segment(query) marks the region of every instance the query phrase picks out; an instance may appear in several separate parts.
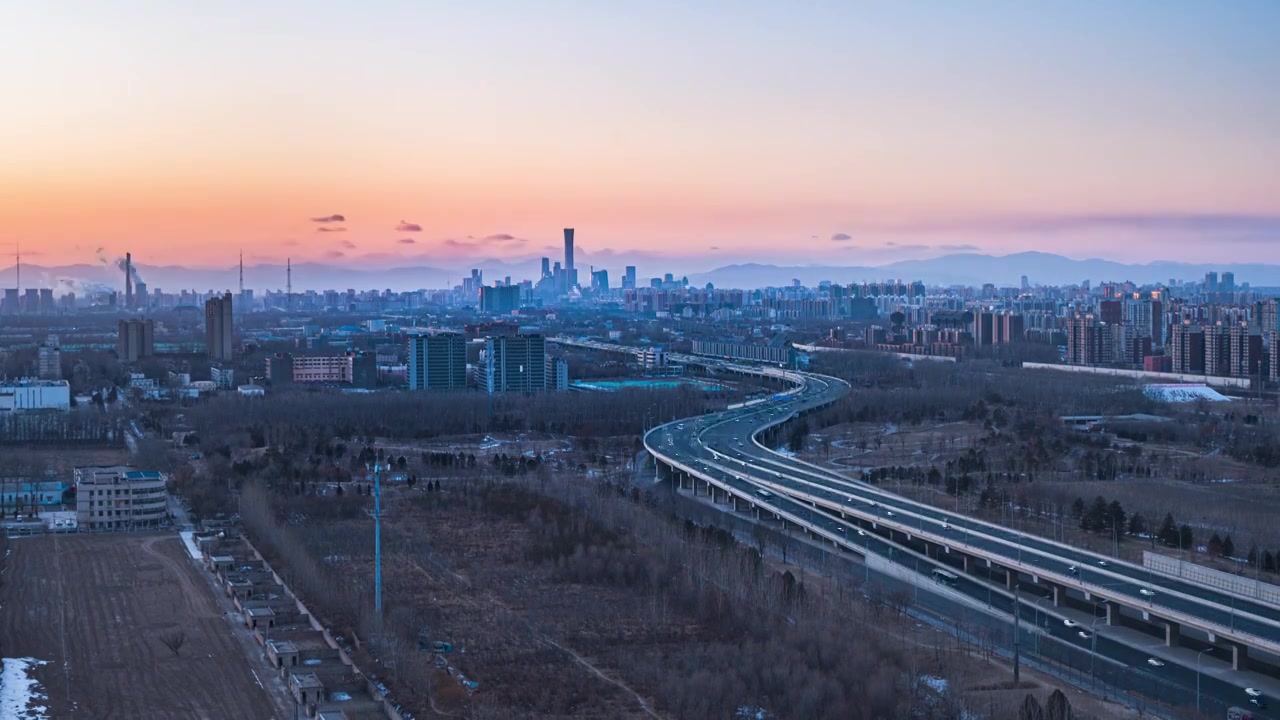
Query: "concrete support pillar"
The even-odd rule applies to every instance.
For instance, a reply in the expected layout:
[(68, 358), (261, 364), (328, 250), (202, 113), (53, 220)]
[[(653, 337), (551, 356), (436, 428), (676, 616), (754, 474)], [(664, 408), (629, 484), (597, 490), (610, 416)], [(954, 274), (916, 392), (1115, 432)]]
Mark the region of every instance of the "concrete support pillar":
[(1165, 630), (1165, 641), (1167, 646), (1172, 647), (1177, 647), (1180, 643), (1180, 625), (1171, 621), (1166, 621)]
[(1232, 642), (1228, 644), (1232, 653), (1232, 670), (1241, 671), (1249, 669), (1247, 646)]
[(1006, 569), (1006, 585), (1007, 589), (1012, 590), (1017, 583), (1017, 572), (1012, 569)]
[(1118, 620), (1119, 607), (1114, 603), (1108, 602), (1104, 607), (1105, 609), (1106, 625), (1115, 625)]
[(702, 491), (701, 493), (703, 482), (695, 477), (693, 480), (692, 478), (693, 488), (693, 493), (695, 497), (702, 495)]
[(962, 558), (963, 566), (963, 570), (967, 573), (971, 573), (971, 562), (972, 558), (965, 554)]
[(1060, 607), (1065, 603), (1066, 597), (1066, 588), (1055, 584), (1051, 586), (1053, 599), (1053, 605), (1056, 607)]

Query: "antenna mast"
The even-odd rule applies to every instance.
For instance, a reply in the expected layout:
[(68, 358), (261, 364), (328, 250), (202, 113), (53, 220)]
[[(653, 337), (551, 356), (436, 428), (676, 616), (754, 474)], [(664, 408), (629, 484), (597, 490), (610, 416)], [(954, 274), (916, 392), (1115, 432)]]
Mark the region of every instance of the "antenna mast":
[(239, 259), (239, 293), (242, 298), (244, 294), (243, 273), (243, 254), (240, 250)]
[(287, 258), (287, 280), (286, 285), (287, 305), (287, 309), (291, 311), (292, 307), (291, 264), (291, 258)]

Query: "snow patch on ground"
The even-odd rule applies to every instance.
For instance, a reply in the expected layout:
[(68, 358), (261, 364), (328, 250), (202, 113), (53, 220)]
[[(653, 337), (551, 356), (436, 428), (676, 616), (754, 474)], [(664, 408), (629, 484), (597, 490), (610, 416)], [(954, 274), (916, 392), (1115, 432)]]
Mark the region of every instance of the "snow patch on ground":
[(734, 717), (744, 720), (767, 720), (771, 717), (768, 711), (761, 707), (740, 706), (736, 711)]
[(1214, 402), (1230, 401), (1229, 397), (1223, 395), (1206, 385), (1188, 384), (1151, 384), (1144, 387), (1143, 392), (1151, 399), (1163, 402), (1174, 402), (1183, 403), (1204, 400)]
[(921, 682), (940, 695), (945, 694), (949, 684), (947, 679), (935, 676), (927, 675), (922, 675), (920, 678)]
[(30, 669), (48, 663), (34, 658), (5, 658), (0, 661), (0, 717), (16, 720), (45, 720), (47, 708), (37, 702), (48, 699), (40, 690), (40, 683), (27, 675)]
[(180, 531), (180, 535), (189, 555), (198, 562), (203, 560), (202, 554), (194, 539), (195, 531)]
[(349, 693), (338, 691), (330, 694), (330, 700), (336, 702), (342, 702), (349, 701), (353, 698)]

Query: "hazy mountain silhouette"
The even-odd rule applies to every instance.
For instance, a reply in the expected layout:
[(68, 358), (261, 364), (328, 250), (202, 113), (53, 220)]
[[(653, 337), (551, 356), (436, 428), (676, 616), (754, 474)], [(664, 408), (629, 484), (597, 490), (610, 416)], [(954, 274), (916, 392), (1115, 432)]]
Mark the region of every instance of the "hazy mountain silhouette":
[(1144, 264), (1129, 264), (1101, 259), (1076, 260), (1044, 252), (1025, 252), (1002, 256), (973, 253), (955, 254), (920, 260), (905, 260), (878, 266), (784, 266), (764, 264), (731, 265), (688, 276), (692, 284), (701, 285), (710, 282), (719, 287), (758, 287), (790, 285), (794, 278), (811, 287), (824, 280), (842, 283), (899, 279), (906, 281), (921, 280), (928, 284), (978, 286), (987, 282), (1002, 286), (1018, 286), (1024, 274), (1032, 284), (1053, 285), (1075, 284), (1087, 280), (1093, 283), (1128, 280), (1141, 284), (1201, 280), (1207, 272), (1234, 272), (1237, 284), (1247, 282), (1254, 286), (1280, 286), (1280, 265), (1249, 263), (1223, 263), (1207, 264), (1160, 261)]
[[(921, 281), (933, 285), (980, 285), (988, 282), (1003, 286), (1018, 286), (1024, 274), (1032, 284), (1052, 285), (1129, 280), (1141, 284), (1202, 279), (1207, 271), (1234, 272), (1237, 284), (1247, 282), (1256, 287), (1280, 287), (1280, 265), (1249, 263), (1196, 264), (1163, 261), (1144, 264), (1127, 264), (1101, 259), (1076, 260), (1049, 253), (1025, 252), (1002, 256), (965, 253), (920, 260), (905, 260), (878, 266), (788, 265), (741, 263), (688, 274), (691, 285), (701, 286), (709, 282), (720, 288), (752, 288), (790, 285), (795, 278), (808, 287), (825, 280), (840, 283), (892, 280)], [(330, 289), (434, 289), (454, 287), (474, 267), (482, 269), (487, 283), (510, 276), (514, 282), (537, 278), (540, 271), (537, 260), (460, 260), (457, 267), (447, 268), (423, 265), (375, 267), (361, 266), (362, 258), (347, 264), (309, 262), (293, 264), (293, 287), (296, 292)], [(107, 265), (80, 264), (61, 266), (23, 265), (23, 287), (53, 287), (59, 292), (124, 288), (122, 271)], [(238, 267), (200, 268), (137, 265), (139, 275), (151, 290), (234, 290), (238, 284)], [(286, 276), (285, 265), (265, 264), (245, 266), (245, 287), (259, 291), (284, 289)], [(615, 258), (608, 258), (612, 286), (619, 285), (622, 267), (612, 267)], [(12, 285), (13, 268), (0, 269), (0, 286)], [(680, 277), (681, 260), (672, 258), (662, 262)], [(588, 267), (579, 267), (580, 283), (589, 284)], [(640, 285), (647, 284), (647, 273), (640, 272)]]

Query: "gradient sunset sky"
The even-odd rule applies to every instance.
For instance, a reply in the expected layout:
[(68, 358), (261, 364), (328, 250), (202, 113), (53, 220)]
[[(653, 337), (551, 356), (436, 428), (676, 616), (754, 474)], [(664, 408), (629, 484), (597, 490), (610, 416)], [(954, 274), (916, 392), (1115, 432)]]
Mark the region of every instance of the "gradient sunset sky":
[(20, 241), (26, 261), (46, 265), (93, 261), (130, 250), (141, 263), (226, 266), (242, 247), (247, 261), (433, 262), (484, 256), (518, 258), (558, 252), (560, 228), (576, 226), (583, 253), (642, 251), (681, 256), (865, 265), (974, 249), (999, 254), (1029, 249), (1123, 260), (1280, 260), (1280, 2), (988, 2), (520, 1), (116, 0), (6, 2), (0, 18), (0, 245), (7, 253)]

